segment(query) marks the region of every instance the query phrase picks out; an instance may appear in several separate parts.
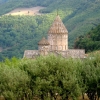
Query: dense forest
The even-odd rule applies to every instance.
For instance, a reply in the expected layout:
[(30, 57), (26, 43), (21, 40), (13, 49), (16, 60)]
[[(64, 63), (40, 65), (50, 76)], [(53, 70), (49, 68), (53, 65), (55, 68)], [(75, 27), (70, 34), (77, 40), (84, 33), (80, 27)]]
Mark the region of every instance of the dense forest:
[(5, 4), (4, 2), (1, 6), (0, 4), (0, 11), (1, 15), (6, 13), (16, 8), (21, 7), (25, 7), (42, 6), (47, 8), (40, 11), (43, 13), (49, 13), (53, 12), (57, 9), (61, 10), (65, 15), (63, 20), (68, 29), (69, 33), (70, 33), (69, 38), (69, 42), (70, 40), (71, 46), (72, 46), (74, 39), (78, 36), (80, 35), (78, 34), (86, 34), (84, 33), (88, 31), (92, 28), (90, 27), (95, 27), (98, 23), (99, 25), (100, 19), (100, 8), (99, 4), (100, 6), (100, 1), (98, 0), (70, 0), (71, 1), (67, 0), (55, 0), (57, 1), (51, 0), (44, 0), (46, 1), (40, 0), (20, 0), (22, 1), (18, 0), (7, 0)]
[[(11, 15), (7, 16), (2, 16), (0, 19), (0, 49), (1, 51), (0, 56), (0, 60), (6, 59), (4, 58), (6, 57), (10, 58), (14, 56), (15, 56), (19, 58), (22, 58), (25, 50), (29, 49), (33, 50), (31, 49), (38, 49), (38, 43), (43, 36), (47, 37), (48, 28), (49, 28), (51, 24), (54, 19), (55, 13), (54, 14), (43, 16), (9, 16)], [(63, 14), (62, 17), (64, 16)]]
[[(74, 46), (74, 40), (79, 36), (87, 33), (93, 26), (93, 28), (100, 24), (100, 1), (98, 0), (69, 0), (71, 1), (67, 0), (44, 0), (46, 1), (40, 0), (0, 0), (0, 42), (0, 60), (1, 60), (6, 57), (12, 58), (10, 57), (15, 56), (21, 58), (23, 55), (24, 50), (29, 49), (37, 49), (38, 45), (37, 44), (40, 39), (44, 36), (47, 36), (47, 33), (50, 26), (56, 16), (57, 10), (58, 8), (58, 12), (60, 16), (63, 21), (69, 32), (69, 48), (73, 48)], [(6, 16), (2, 15), (5, 14), (14, 9), (20, 7), (34, 7), (37, 6), (42, 6), (47, 8), (41, 10), (39, 11), (45, 14), (41, 16), (14, 16), (8, 15), (10, 16)]]
[[(7, 59), (3, 62), (0, 63), (0, 96), (1, 98), (5, 98), (7, 100), (70, 100), (68, 99), (72, 98), (72, 100), (86, 100), (88, 99), (84, 99), (86, 96), (87, 95), (90, 100), (98, 100), (95, 98), (100, 97), (100, 56), (99, 54), (95, 54), (95, 56), (93, 55), (91, 55), (87, 58), (83, 60), (77, 59), (70, 59), (72, 58), (66, 59), (61, 57), (57, 57), (53, 55), (43, 56), (37, 58), (33, 60), (25, 59), (20, 59), (12, 58), (11, 60)], [(84, 98), (78, 99), (82, 94)]]
[(78, 48), (83, 48), (87, 51), (86, 52), (96, 51), (94, 50), (100, 50), (100, 25), (97, 26), (97, 27), (93, 29), (92, 27), (91, 31), (84, 35), (85, 36), (82, 35), (77, 38), (75, 42), (75, 46), (73, 47)]

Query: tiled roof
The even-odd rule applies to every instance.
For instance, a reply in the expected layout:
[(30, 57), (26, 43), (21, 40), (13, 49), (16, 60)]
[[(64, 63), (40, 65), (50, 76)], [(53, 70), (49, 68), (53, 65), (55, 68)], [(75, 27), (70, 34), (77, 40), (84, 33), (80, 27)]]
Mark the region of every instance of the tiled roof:
[(43, 36), (42, 40), (39, 41), (38, 45), (49, 45), (49, 43)]
[(49, 30), (48, 33), (57, 34), (55, 33), (60, 34), (68, 34), (68, 32), (62, 21), (59, 16), (58, 14), (54, 21)]

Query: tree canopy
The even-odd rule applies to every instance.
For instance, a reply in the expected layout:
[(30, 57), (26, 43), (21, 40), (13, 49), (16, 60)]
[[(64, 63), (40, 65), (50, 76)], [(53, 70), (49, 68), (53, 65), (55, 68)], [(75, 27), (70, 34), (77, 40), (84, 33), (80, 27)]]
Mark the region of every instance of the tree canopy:
[(71, 59), (73, 58), (66, 59), (60, 56), (57, 57), (53, 55), (44, 56), (38, 57), (35, 59), (20, 59), (12, 58), (11, 60), (7, 59), (3, 62), (0, 63), (0, 95), (4, 97), (8, 100), (14, 100), (18, 99), (23, 100), (23, 99), (30, 100), (33, 98), (36, 100), (36, 98), (43, 100), (57, 100), (57, 98), (61, 98), (61, 100), (67, 100), (70, 98), (72, 98), (74, 100), (78, 100), (78, 97), (82, 95), (81, 94), (87, 93), (87, 94), (90, 99), (91, 100), (95, 100), (96, 94), (97, 94), (99, 98), (100, 94), (100, 72), (99, 74), (100, 68), (100, 55), (96, 54), (95, 55), (91, 55), (87, 58), (83, 60), (77, 59)]
[(87, 51), (86, 52), (96, 51), (94, 50), (100, 50), (100, 26), (99, 24), (96, 28), (92, 29), (90, 29), (92, 30), (83, 36), (82, 35), (77, 38), (75, 42), (75, 48), (83, 48)]

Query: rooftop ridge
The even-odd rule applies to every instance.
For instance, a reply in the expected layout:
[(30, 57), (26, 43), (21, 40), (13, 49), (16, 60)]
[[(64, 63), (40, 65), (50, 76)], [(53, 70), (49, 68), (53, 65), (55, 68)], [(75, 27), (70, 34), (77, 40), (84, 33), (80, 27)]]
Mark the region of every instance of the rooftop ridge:
[(57, 34), (55, 33), (60, 34), (68, 34), (68, 31), (62, 21), (59, 15), (57, 15), (55, 19), (48, 32), (48, 34), (52, 33), (53, 34)]
[(45, 38), (44, 36), (38, 43), (38, 45), (49, 45), (49, 43)]

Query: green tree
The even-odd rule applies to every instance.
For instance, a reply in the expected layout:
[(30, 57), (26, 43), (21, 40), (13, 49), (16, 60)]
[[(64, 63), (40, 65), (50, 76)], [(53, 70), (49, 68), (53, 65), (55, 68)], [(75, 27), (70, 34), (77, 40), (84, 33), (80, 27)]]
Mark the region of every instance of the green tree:
[[(31, 83), (32, 81), (31, 86), (32, 86), (34, 91), (34, 95), (38, 95), (42, 100), (46, 100), (46, 98), (52, 98), (50, 100), (56, 99), (58, 95), (62, 97), (63, 100), (66, 100), (71, 97), (72, 98), (74, 99), (78, 97), (80, 93), (80, 89), (78, 88), (80, 88), (78, 82), (78, 72), (77, 74), (78, 65), (81, 65), (81, 61), (77, 61), (73, 59), (65, 59), (59, 56), (60, 57), (56, 57), (53, 55), (44, 57), (43, 56), (38, 58), (35, 60), (34, 59), (34, 63), (30, 61), (31, 62), (27, 64), (29, 65), (24, 64), (26, 65), (21, 66), (21, 68), (28, 72), (29, 76), (31, 76)], [(49, 93), (49, 97), (48, 96)]]
[(16, 61), (15, 57), (14, 59), (13, 57), (13, 62), (11, 62), (8, 60), (6, 60), (5, 64), (3, 63), (0, 64), (0, 95), (2, 95), (6, 98), (4, 99), (11, 100), (16, 100), (16, 98), (20, 98), (24, 97), (26, 93), (29, 94), (27, 93), (29, 88), (27, 87), (29, 87), (29, 83), (30, 79), (27, 74), (27, 73), (19, 69), (18, 66), (15, 65)]

